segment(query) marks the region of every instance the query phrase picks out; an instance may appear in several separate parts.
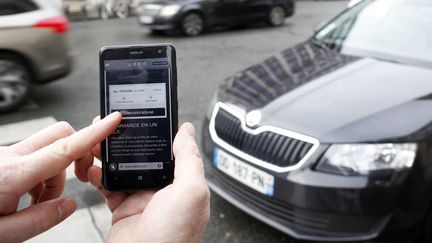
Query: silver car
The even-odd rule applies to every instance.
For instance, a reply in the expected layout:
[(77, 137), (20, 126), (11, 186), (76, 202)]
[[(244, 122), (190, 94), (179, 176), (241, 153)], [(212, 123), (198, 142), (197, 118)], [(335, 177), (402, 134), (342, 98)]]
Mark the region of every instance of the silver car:
[(66, 34), (69, 28), (69, 23), (67, 19), (51, 1), (47, 0), (2, 0), (0, 3), (0, 112), (4, 112), (12, 110), (18, 107), (28, 96), (31, 85), (44, 83), (51, 81), (68, 74), (71, 69), (71, 63), (72, 59), (67, 46), (66, 39)]

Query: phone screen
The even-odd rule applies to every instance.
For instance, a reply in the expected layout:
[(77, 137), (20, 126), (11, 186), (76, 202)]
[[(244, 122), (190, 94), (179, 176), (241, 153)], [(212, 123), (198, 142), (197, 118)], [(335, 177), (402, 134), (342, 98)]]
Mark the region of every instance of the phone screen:
[(123, 120), (114, 133), (103, 143), (105, 156), (103, 160), (105, 176), (105, 184), (111, 184), (111, 188), (127, 189), (163, 186), (171, 181), (173, 176), (174, 161), (172, 147), (176, 117), (173, 122), (172, 101), (172, 63), (169, 56), (150, 55), (147, 59), (138, 54), (139, 57), (123, 59), (103, 59), (103, 68), (105, 116), (113, 112), (118, 111), (122, 113)]

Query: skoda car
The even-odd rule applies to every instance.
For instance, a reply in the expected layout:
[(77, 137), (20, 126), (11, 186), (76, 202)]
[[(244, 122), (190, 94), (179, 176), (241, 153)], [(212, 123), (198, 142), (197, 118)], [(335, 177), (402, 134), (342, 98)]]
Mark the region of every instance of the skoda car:
[(158, 0), (150, 2), (146, 2), (138, 8), (138, 22), (149, 27), (154, 31), (180, 30), (185, 34), (189, 36), (193, 36), (201, 34), (207, 27), (225, 25), (230, 26), (246, 24), (253, 22), (266, 22), (273, 26), (279, 26), (283, 24), (286, 18), (294, 14), (294, 0), (219, 0)]
[(432, 2), (419, 0), (363, 0), (340, 14), (321, 28), (308, 40), (281, 52), (228, 78), (219, 88), (211, 103), (205, 119), (202, 137), (202, 149), (207, 159), (206, 170), (208, 181), (212, 190), (240, 209), (262, 221), (298, 239), (345, 242), (371, 239), (389, 232), (417, 232), (417, 237), (425, 237), (421, 242), (432, 242), (432, 200), (432, 27)]

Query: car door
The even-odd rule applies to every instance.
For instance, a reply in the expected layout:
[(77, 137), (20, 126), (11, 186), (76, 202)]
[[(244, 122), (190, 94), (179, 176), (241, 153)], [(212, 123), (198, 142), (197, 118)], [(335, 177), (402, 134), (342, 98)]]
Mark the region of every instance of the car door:
[(243, 4), (245, 0), (208, 0), (213, 2), (212, 7), (208, 9), (209, 14), (216, 24), (235, 24), (243, 20), (247, 15)]
[(247, 21), (253, 21), (265, 18), (268, 14), (270, 10), (272, 4), (272, 0), (244, 0), (243, 7), (245, 13), (244, 14)]

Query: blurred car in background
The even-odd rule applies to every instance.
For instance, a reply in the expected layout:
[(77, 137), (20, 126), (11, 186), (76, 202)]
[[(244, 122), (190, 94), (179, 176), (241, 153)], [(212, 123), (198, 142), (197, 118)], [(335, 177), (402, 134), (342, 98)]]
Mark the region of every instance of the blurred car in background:
[[(383, 235), (415, 236), (423, 239), (414, 242), (432, 242), (432, 27), (432, 1), (392, 0), (363, 0), (340, 14), (321, 28), (307, 41), (285, 50), (228, 78), (220, 87), (212, 101), (202, 129), (202, 149), (206, 158), (206, 173), (210, 188), (235, 206), (262, 221), (298, 239), (341, 242), (367, 240)], [(394, 242), (401, 240), (396, 236)]]
[(66, 34), (68, 31), (69, 23), (66, 17), (48, 0), (2, 0), (0, 3), (0, 112), (4, 112), (12, 110), (16, 108), (25, 100), (29, 93), (30, 86), (33, 84), (39, 84), (54, 80), (67, 74), (71, 69), (72, 59), (67, 46)]
[(247, 24), (253, 22), (261, 22), (265, 21), (272, 26), (279, 26), (283, 24), (286, 17), (293, 16), (295, 9), (294, 0), (199, 0), (195, 1), (185, 0), (180, 0), (176, 1), (170, 0), (159, 0), (152, 2), (147, 2), (139, 6), (138, 11), (138, 22), (151, 28), (153, 31), (180, 30), (185, 34), (189, 36), (193, 36), (201, 34), (204, 30), (212, 26), (231, 26)]

